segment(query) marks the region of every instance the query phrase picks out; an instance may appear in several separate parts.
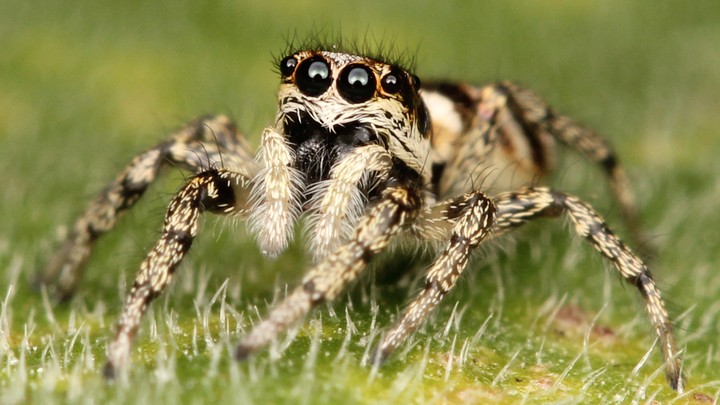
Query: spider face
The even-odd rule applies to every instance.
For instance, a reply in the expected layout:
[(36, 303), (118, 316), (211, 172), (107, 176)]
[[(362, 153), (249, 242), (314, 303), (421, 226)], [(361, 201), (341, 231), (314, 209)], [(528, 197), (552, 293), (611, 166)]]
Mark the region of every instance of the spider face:
[(295, 153), (295, 167), (303, 173), (308, 184), (328, 179), (330, 169), (341, 159), (355, 148), (372, 144), (384, 147), (410, 168), (427, 179), (427, 157), (430, 149), (428, 112), (419, 94), (420, 82), (417, 77), (396, 66), (365, 57), (325, 51), (300, 51), (286, 57), (280, 63), (281, 83), (278, 96), (279, 106), (276, 122), (279, 132), (285, 134)]

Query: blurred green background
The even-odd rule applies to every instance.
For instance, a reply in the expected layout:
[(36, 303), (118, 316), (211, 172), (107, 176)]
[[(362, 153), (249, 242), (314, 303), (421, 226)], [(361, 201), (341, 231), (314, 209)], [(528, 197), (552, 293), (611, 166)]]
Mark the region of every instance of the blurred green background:
[[(636, 188), (644, 222), (659, 253), (653, 272), (670, 304), (680, 342), (687, 350), (685, 366), (691, 382), (681, 401), (717, 400), (720, 387), (720, 321), (719, 225), (720, 175), (720, 3), (716, 1), (672, 2), (638, 1), (518, 1), (514, 2), (360, 1), (123, 1), (0, 1), (0, 297), (0, 403), (97, 402), (207, 403), (211, 401), (305, 403), (499, 403), (669, 401), (679, 398), (666, 385), (639, 294), (628, 286), (560, 221), (544, 221), (482, 250), (465, 279), (429, 324), (383, 368), (374, 371), (359, 365), (367, 346), (416, 290), (417, 277), (405, 275), (397, 282), (375, 283), (388, 268), (408, 265), (389, 257), (339, 302), (316, 311), (279, 359), (265, 353), (242, 365), (227, 359), (232, 343), (309, 264), (299, 242), (273, 263), (261, 257), (244, 226), (210, 219), (170, 292), (155, 302), (139, 336), (130, 386), (106, 385), (98, 375), (124, 290), (159, 230), (166, 201), (185, 177), (172, 170), (97, 248), (77, 297), (69, 305), (55, 305), (27, 285), (52, 251), (58, 237), (87, 203), (137, 152), (157, 142), (166, 132), (206, 112), (232, 115), (255, 147), (261, 129), (273, 121), (277, 78), (272, 60), (286, 48), (286, 39), (322, 29), (349, 38), (375, 37), (416, 54), (416, 73), (423, 78), (449, 78), (479, 83), (510, 78), (535, 90), (558, 109), (605, 134), (615, 144)], [(550, 184), (583, 197), (604, 214), (622, 236), (625, 232), (599, 171), (567, 152)]]

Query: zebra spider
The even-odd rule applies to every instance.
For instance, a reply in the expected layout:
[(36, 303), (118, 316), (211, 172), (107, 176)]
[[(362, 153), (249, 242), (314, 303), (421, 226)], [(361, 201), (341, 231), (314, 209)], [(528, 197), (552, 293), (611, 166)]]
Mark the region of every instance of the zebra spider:
[[(120, 215), (133, 206), (165, 165), (181, 166), (195, 174), (170, 201), (160, 237), (143, 262), (127, 298), (113, 339), (109, 345), (105, 373), (110, 379), (128, 366), (132, 339), (150, 302), (165, 289), (197, 234), (202, 212), (246, 218), (262, 252), (272, 258), (288, 247), (296, 221), (303, 216), (314, 265), (299, 285), (241, 340), (235, 352), (239, 360), (257, 352), (322, 302), (331, 301), (362, 273), (369, 261), (399, 236), (445, 243), (428, 270), (424, 287), (380, 340), (371, 361), (381, 363), (423, 322), (452, 288), (465, 269), (472, 251), (483, 242), (540, 217), (568, 216), (576, 232), (613, 264), (621, 276), (640, 291), (660, 345), (670, 386), (680, 392), (683, 387), (681, 360), (664, 303), (646, 265), (612, 233), (601, 217), (587, 204), (573, 196), (543, 187), (526, 187), (510, 192), (511, 182), (529, 185), (552, 168), (554, 140), (561, 142), (602, 167), (627, 223), (636, 223), (631, 191), (612, 149), (604, 139), (551, 108), (533, 93), (508, 82), (480, 86), (443, 82), (421, 84), (418, 78), (398, 65), (340, 51), (300, 50), (281, 59), (276, 122), (264, 130), (256, 157), (232, 122), (224, 116), (203, 117), (170, 135), (168, 139), (138, 155), (89, 206), (41, 277), (44, 283), (53, 283), (60, 297), (71, 297), (96, 240), (115, 225)], [(475, 187), (477, 175), (501, 192), (491, 197)]]

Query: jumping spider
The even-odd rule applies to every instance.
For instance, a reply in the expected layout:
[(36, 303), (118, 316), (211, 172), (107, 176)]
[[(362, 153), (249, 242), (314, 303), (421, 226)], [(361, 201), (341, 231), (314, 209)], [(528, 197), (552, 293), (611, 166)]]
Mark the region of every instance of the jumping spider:
[[(533, 93), (508, 82), (479, 86), (445, 82), (421, 84), (418, 78), (399, 65), (339, 51), (300, 50), (279, 61), (278, 110), (274, 125), (264, 129), (256, 157), (232, 122), (224, 116), (203, 117), (170, 135), (168, 139), (142, 153), (91, 203), (41, 277), (44, 282), (53, 283), (60, 297), (71, 297), (95, 241), (115, 225), (120, 215), (133, 206), (165, 165), (181, 166), (195, 174), (170, 201), (160, 238), (144, 260), (129, 293), (113, 340), (109, 345), (105, 374), (110, 378), (128, 366), (132, 339), (149, 304), (165, 289), (198, 233), (201, 212), (246, 218), (262, 252), (270, 258), (281, 253), (289, 244), (296, 221), (303, 215), (314, 265), (298, 286), (240, 341), (235, 354), (240, 360), (258, 351), (321, 303), (333, 300), (361, 274), (370, 260), (400, 236), (446, 244), (427, 271), (425, 286), (381, 339), (371, 359), (381, 363), (419, 327), (461, 276), (474, 249), (485, 241), (540, 217), (568, 216), (576, 232), (613, 264), (621, 276), (640, 291), (661, 348), (670, 387), (681, 392), (683, 385), (680, 356), (665, 305), (646, 265), (611, 231), (592, 207), (573, 196), (543, 187), (527, 187), (509, 192), (511, 182), (529, 185), (552, 168), (554, 140), (567, 145), (602, 167), (625, 218), (631, 225), (635, 222), (632, 194), (615, 155), (606, 140), (554, 110)], [(477, 189), (478, 176), (502, 192), (492, 197)]]

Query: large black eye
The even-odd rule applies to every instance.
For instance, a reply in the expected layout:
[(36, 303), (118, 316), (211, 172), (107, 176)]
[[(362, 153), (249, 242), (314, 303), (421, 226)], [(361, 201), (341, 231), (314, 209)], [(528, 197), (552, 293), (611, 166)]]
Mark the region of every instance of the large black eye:
[(314, 56), (303, 61), (298, 65), (295, 77), (296, 83), (301, 92), (309, 96), (318, 96), (324, 93), (329, 87), (332, 81), (330, 68), (326, 61), (321, 56)]
[(398, 93), (401, 89), (402, 85), (401, 81), (403, 76), (397, 71), (393, 70), (382, 78), (381, 83), (382, 88), (386, 93), (390, 94), (394, 94)]
[(348, 101), (352, 103), (360, 103), (369, 100), (374, 96), (376, 88), (376, 81), (375, 76), (369, 68), (363, 65), (349, 65), (341, 72), (337, 86), (340, 94)]
[(291, 76), (295, 70), (297, 64), (297, 60), (292, 56), (287, 56), (281, 61), (279, 65), (282, 76), (287, 77)]

